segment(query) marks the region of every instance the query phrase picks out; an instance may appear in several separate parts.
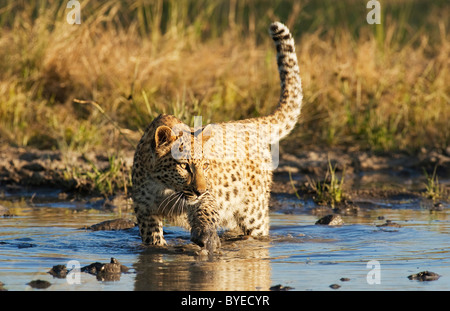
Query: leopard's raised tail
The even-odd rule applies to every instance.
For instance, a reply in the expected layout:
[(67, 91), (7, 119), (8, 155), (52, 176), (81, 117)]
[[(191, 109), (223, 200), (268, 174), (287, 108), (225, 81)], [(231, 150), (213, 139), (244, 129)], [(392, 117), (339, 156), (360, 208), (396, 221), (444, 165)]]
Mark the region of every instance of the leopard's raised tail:
[(300, 115), (303, 95), (299, 67), (295, 49), (295, 45), (293, 37), (288, 28), (283, 24), (279, 22), (275, 22), (270, 25), (269, 31), (272, 38), (275, 43), (277, 52), (277, 62), (281, 85), (281, 89), (278, 107), (272, 114), (260, 118), (262, 124), (277, 124), (279, 127), (278, 140), (282, 139), (290, 133), (296, 124)]

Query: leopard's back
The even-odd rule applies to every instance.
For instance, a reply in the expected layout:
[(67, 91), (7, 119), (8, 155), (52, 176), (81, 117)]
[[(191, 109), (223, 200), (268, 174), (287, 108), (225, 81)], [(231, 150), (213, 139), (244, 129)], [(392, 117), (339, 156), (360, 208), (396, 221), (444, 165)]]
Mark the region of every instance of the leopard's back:
[[(302, 90), (298, 64), (293, 37), (287, 27), (281, 23), (277, 22), (270, 25), (270, 33), (275, 43), (277, 52), (277, 63), (279, 71), (281, 89), (278, 107), (273, 113), (267, 116), (217, 124), (214, 128), (219, 135), (211, 140), (212, 144), (220, 145), (221, 149), (211, 157), (216, 161), (211, 168), (211, 189), (222, 207), (222, 218), (224, 225), (228, 226), (232, 223), (243, 229), (245, 234), (262, 235), (267, 235), (269, 230), (268, 209), (272, 179), (272, 173), (274, 156), (279, 156), (271, 150), (277, 146), (278, 141), (290, 133), (296, 124), (301, 111), (302, 97)], [(231, 149), (231, 157), (227, 157)]]

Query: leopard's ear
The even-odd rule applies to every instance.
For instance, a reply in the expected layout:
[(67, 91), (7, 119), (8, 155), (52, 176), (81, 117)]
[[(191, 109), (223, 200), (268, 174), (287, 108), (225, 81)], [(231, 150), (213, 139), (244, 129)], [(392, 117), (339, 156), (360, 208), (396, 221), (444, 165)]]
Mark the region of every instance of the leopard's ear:
[(213, 126), (211, 124), (207, 124), (202, 130), (202, 139), (203, 143), (207, 142), (212, 136), (213, 132)]
[(169, 145), (174, 141), (178, 138), (177, 137), (173, 131), (168, 126), (162, 125), (163, 126), (159, 126), (156, 130), (155, 137), (155, 147), (158, 148), (164, 145)]

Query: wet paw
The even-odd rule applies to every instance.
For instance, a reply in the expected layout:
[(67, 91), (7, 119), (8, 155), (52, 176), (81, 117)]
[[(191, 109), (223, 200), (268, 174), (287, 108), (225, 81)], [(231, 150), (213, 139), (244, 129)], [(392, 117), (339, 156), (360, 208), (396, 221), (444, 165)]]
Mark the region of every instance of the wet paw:
[(191, 241), (203, 248), (209, 251), (209, 253), (213, 253), (216, 249), (220, 248), (221, 245), (219, 237), (218, 237), (216, 229), (208, 229), (200, 230), (192, 229), (191, 232)]
[(162, 246), (166, 246), (167, 244), (167, 243), (163, 237), (159, 235), (157, 236), (153, 236), (151, 235), (144, 238), (142, 238), (142, 240), (145, 245)]

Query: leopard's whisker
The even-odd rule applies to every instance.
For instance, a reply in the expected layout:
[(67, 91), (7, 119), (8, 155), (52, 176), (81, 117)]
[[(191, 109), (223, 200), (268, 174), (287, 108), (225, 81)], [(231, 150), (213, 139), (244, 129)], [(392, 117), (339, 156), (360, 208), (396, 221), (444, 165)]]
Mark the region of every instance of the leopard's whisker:
[(182, 201), (179, 207), (179, 213), (181, 214), (185, 212), (185, 207), (187, 203), (186, 204), (186, 199), (183, 195)]
[[(164, 211), (164, 208), (165, 210), (167, 204), (169, 203), (165, 201), (169, 200), (172, 196), (172, 194), (168, 195), (170, 196), (165, 197), (163, 201), (159, 204), (157, 211), (160, 212)], [(165, 204), (163, 207), (164, 202)]]
[(167, 207), (170, 206), (169, 204), (175, 199), (179, 196), (180, 192), (174, 192), (165, 198), (160, 204), (158, 208), (158, 212), (164, 212)]
[(184, 207), (186, 203), (186, 199), (183, 193), (181, 196), (181, 199), (178, 205), (177, 210), (178, 214), (180, 214), (180, 215), (184, 213)]
[(177, 197), (177, 199), (170, 209), (169, 213), (167, 214), (170, 215), (174, 215), (175, 210), (178, 209), (175, 207), (179, 204), (181, 197), (182, 199), (183, 194), (181, 193), (179, 193)]

